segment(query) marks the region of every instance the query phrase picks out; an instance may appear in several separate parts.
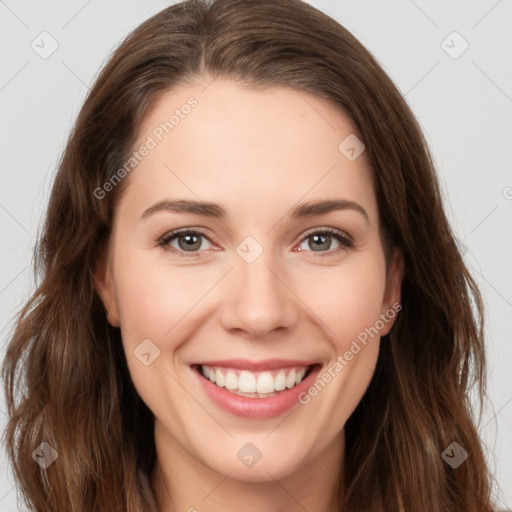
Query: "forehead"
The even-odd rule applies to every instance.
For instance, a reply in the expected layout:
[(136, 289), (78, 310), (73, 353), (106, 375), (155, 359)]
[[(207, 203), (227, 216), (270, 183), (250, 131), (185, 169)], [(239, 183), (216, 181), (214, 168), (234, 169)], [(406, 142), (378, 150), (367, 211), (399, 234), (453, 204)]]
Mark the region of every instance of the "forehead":
[(166, 198), (182, 197), (218, 202), (239, 216), (262, 214), (262, 208), (289, 208), (300, 201), (341, 197), (363, 203), (370, 215), (376, 215), (371, 171), (364, 152), (353, 162), (340, 149), (340, 144), (349, 137), (354, 137), (355, 129), (350, 119), (328, 103), (312, 95), (286, 87), (274, 87), (256, 90), (228, 80), (218, 78), (211, 82), (179, 88), (165, 93), (144, 120), (134, 150), (148, 147), (129, 176), (128, 199), (144, 208), (148, 202)]

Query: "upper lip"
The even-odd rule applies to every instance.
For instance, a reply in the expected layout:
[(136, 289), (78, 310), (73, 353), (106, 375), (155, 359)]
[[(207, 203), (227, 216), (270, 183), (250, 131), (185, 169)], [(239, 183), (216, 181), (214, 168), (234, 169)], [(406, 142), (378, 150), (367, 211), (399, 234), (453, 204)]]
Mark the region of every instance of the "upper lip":
[(289, 359), (277, 359), (277, 358), (258, 361), (243, 359), (237, 358), (239, 359), (216, 360), (196, 362), (195, 365), (199, 365), (213, 367), (221, 367), (246, 370), (257, 372), (258, 371), (272, 370), (291, 367), (308, 367), (318, 363), (318, 361), (295, 360)]

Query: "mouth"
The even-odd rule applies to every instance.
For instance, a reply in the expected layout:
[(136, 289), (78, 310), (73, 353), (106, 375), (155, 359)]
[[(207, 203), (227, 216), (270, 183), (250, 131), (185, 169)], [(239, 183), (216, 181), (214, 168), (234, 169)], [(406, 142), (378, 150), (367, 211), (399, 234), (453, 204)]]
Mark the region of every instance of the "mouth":
[(217, 405), (238, 416), (254, 418), (267, 418), (281, 414), (299, 402), (298, 398), (301, 393), (308, 389), (320, 371), (322, 365), (318, 363), (276, 360), (259, 363), (255, 363), (239, 360), (201, 363), (192, 364), (191, 368), (198, 378), (207, 396)]
[(201, 365), (196, 365), (195, 369), (206, 379), (220, 388), (224, 388), (236, 395), (251, 398), (263, 399), (273, 397), (286, 390), (291, 389), (300, 384), (311, 372), (314, 365), (292, 367), (256, 372), (234, 368), (228, 368), (215, 366)]

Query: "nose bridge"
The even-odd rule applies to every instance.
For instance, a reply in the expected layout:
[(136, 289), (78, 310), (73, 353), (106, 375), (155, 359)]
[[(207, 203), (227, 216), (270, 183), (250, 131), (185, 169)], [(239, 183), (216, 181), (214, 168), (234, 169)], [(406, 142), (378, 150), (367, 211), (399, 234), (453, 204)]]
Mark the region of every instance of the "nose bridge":
[(286, 277), (278, 263), (273, 256), (273, 251), (256, 245), (253, 240), (246, 240), (237, 247), (237, 255), (235, 255), (235, 268), (231, 274), (230, 285), (224, 305), (223, 320), (226, 329), (241, 329), (256, 337), (261, 337), (280, 327), (290, 327), (296, 319), (297, 311), (293, 293), (286, 287)]

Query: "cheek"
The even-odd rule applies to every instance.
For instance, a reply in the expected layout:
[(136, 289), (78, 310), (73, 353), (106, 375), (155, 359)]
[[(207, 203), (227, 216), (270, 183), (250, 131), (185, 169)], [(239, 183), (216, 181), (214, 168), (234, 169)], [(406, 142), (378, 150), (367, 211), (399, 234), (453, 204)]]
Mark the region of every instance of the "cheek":
[[(164, 338), (166, 344), (172, 344), (173, 337), (167, 334), (180, 322), (208, 290), (214, 281), (215, 276), (201, 270), (200, 266), (180, 267), (172, 267), (148, 257), (141, 253), (119, 262), (116, 269), (116, 295), (120, 319), (128, 337), (132, 336), (154, 339), (161, 343)], [(167, 349), (172, 347), (167, 346), (160, 349)]]
[[(160, 262), (151, 261), (146, 253), (134, 253), (118, 259), (115, 266), (115, 291), (122, 330), (122, 341), (129, 371), (133, 383), (138, 393), (149, 408), (158, 417), (166, 410), (175, 410), (177, 400), (182, 408), (187, 406), (187, 395), (181, 393), (179, 385), (174, 388), (176, 378), (180, 378), (172, 361), (179, 346), (185, 342), (189, 333), (182, 330), (194, 315), (195, 310), (191, 311), (211, 286), (213, 276), (208, 277), (204, 272), (198, 277), (198, 268), (171, 267)], [(177, 390), (171, 402), (167, 392), (169, 388)], [(149, 353), (149, 357), (142, 355)]]
[(323, 268), (319, 267), (309, 273), (307, 281), (301, 284), (297, 283), (300, 295), (322, 323), (326, 335), (335, 346), (337, 353), (344, 352), (354, 339), (374, 326), (379, 319), (385, 288), (385, 263), (378, 253), (362, 257), (352, 263), (342, 264), (336, 267)]

